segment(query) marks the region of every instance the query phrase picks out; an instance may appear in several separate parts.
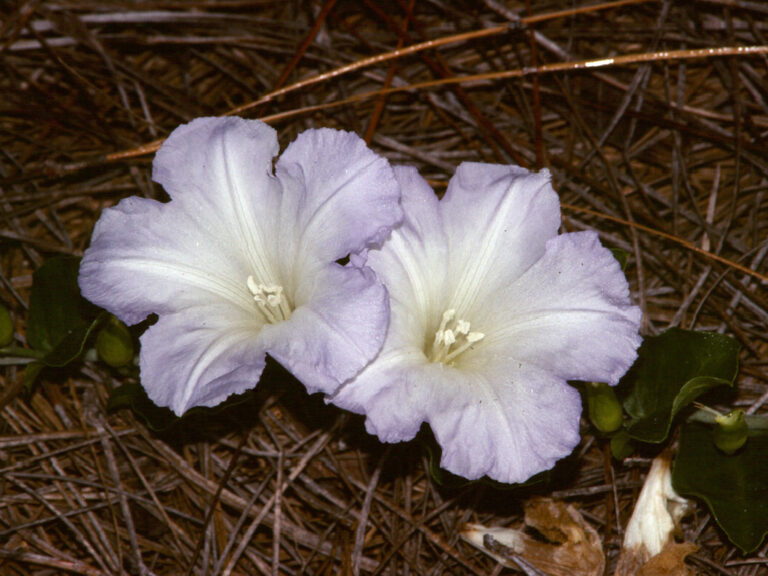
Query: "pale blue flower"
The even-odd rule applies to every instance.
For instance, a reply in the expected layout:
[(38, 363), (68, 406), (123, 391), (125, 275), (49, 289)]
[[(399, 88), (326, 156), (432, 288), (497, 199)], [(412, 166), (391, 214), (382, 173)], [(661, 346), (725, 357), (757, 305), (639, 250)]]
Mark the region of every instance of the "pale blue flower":
[(140, 361), (141, 380), (151, 400), (180, 414), (194, 406), (212, 406), (257, 384), (269, 353), (306, 385), (309, 390), (330, 393), (361, 370), (381, 348), (389, 316), (387, 292), (369, 268), (336, 263), (351, 254), (356, 265), (368, 249), (381, 243), (402, 217), (398, 186), (388, 162), (372, 153), (357, 135), (326, 129), (305, 131), (285, 150), (273, 169), (273, 158), (279, 150), (275, 131), (264, 123), (236, 118), (200, 118), (173, 131), (155, 157), (152, 177), (164, 187), (171, 200), (166, 203), (132, 196), (103, 212), (81, 264), (80, 285), (84, 296), (132, 325), (155, 313), (160, 319), (143, 334)]
[(384, 347), (375, 360), (330, 398), (333, 403), (366, 416), (366, 428), (386, 443), (412, 439), (424, 421), (430, 425), (442, 449), (442, 467), (472, 480), (485, 475), (502, 482), (521, 482), (553, 466), (557, 460), (569, 454), (579, 441), (580, 396), (567, 380), (596, 380), (615, 384), (633, 362), (639, 342), (640, 309), (631, 304), (627, 282), (616, 260), (591, 231), (556, 235), (560, 224), (559, 200), (551, 186), (549, 172), (530, 173), (522, 168), (472, 163), (460, 165), (441, 202), (414, 169), (395, 169), (402, 188), (405, 220), (380, 250), (370, 251), (368, 262), (391, 293), (391, 321)]

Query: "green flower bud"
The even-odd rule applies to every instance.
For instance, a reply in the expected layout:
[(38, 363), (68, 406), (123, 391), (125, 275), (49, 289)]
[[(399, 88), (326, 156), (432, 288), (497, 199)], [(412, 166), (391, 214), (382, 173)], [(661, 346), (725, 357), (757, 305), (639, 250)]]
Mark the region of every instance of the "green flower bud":
[(626, 430), (622, 430), (611, 437), (610, 443), (610, 447), (613, 458), (620, 461), (630, 456), (634, 451), (634, 445), (630, 436)]
[(715, 444), (722, 452), (729, 455), (734, 453), (740, 449), (746, 442), (748, 434), (748, 428), (743, 410), (737, 409), (725, 415), (719, 415), (715, 416), (716, 425), (713, 431), (713, 436)]
[(13, 339), (14, 329), (14, 325), (9, 310), (0, 304), (0, 347), (4, 347), (10, 345)]
[(128, 365), (133, 359), (134, 354), (133, 341), (131, 335), (126, 325), (113, 316), (107, 323), (98, 333), (96, 339), (96, 348), (102, 360), (109, 365), (113, 367), (118, 367)]
[(623, 420), (623, 412), (615, 393), (612, 387), (604, 383), (590, 382), (586, 386), (587, 404), (588, 408), (589, 418), (595, 427), (600, 431), (604, 433), (609, 433), (617, 430), (621, 427)]

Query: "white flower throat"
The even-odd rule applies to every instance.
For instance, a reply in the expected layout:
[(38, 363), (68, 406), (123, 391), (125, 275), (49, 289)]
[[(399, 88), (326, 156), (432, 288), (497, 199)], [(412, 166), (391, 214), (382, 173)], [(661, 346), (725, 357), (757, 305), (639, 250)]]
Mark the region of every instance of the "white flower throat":
[(291, 315), (291, 306), (283, 292), (284, 292), (283, 286), (271, 284), (269, 285), (261, 284), (257, 284), (253, 276), (248, 276), (246, 284), (254, 299), (258, 306), (259, 311), (266, 317), (267, 321), (274, 324), (288, 319)]
[(470, 323), (462, 319), (456, 319), (456, 310), (451, 308), (443, 313), (440, 325), (436, 332), (431, 351), (428, 355), (431, 362), (440, 362), (444, 364), (450, 364), (460, 355), (485, 337), (483, 333), (470, 331)]

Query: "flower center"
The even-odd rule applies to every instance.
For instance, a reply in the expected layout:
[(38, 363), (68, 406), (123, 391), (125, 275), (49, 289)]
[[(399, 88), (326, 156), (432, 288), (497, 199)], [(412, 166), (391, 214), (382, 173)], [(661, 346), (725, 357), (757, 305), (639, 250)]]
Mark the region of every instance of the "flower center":
[(430, 362), (440, 362), (444, 364), (452, 364), (457, 357), (485, 337), (483, 333), (470, 331), (470, 322), (460, 319), (456, 319), (456, 309), (448, 309), (443, 313), (440, 325), (436, 332), (429, 358)]
[(288, 319), (291, 315), (291, 307), (287, 299), (283, 293), (283, 287), (279, 285), (272, 285), (258, 284), (252, 275), (247, 278), (247, 286), (257, 304), (259, 311), (266, 317), (267, 321), (274, 324)]

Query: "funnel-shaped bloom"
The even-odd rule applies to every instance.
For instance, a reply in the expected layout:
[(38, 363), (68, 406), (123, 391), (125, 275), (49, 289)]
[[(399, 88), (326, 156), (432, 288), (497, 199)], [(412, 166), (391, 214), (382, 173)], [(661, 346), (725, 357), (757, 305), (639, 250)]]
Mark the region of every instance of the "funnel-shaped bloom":
[(305, 131), (284, 152), (273, 171), (273, 158), (279, 150), (275, 131), (263, 123), (235, 118), (201, 118), (175, 130), (157, 153), (152, 174), (172, 199), (167, 204), (134, 196), (103, 212), (82, 262), (79, 281), (84, 296), (132, 325), (155, 313), (160, 319), (143, 334), (140, 366), (142, 382), (152, 400), (180, 414), (194, 406), (212, 406), (257, 384), (268, 352), (313, 391), (333, 392), (340, 384), (354, 376), (377, 354), (383, 342), (389, 314), (387, 292), (369, 268), (335, 263), (350, 254), (362, 253), (383, 241), (402, 216), (397, 182), (387, 161), (373, 154), (356, 135), (327, 129)]
[(581, 404), (578, 392), (566, 383), (571, 379), (604, 381), (614, 385), (635, 360), (641, 311), (630, 303), (628, 285), (618, 263), (592, 231), (557, 235), (560, 222), (559, 202), (547, 172), (531, 173), (518, 167), (465, 163), (459, 167), (441, 202), (413, 169), (395, 169), (402, 188), (405, 220), (383, 247), (370, 253), (368, 262), (391, 293), (391, 319), (386, 341), (378, 357), (330, 399), (339, 406), (367, 415), (366, 428), (386, 442), (412, 439), (423, 421), (429, 423), (442, 449), (442, 467), (472, 480), (485, 475), (503, 482), (521, 482), (552, 466), (577, 445)]

